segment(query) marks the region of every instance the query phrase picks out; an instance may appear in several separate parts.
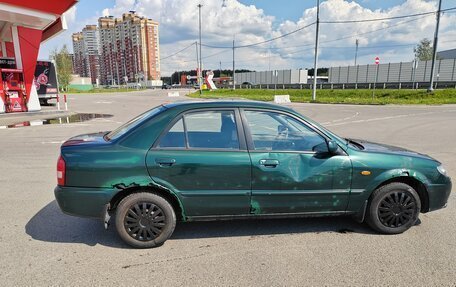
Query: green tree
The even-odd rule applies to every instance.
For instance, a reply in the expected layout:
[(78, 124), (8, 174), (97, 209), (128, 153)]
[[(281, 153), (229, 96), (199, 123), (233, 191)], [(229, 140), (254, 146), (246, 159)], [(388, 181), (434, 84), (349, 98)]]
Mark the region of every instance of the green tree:
[(414, 49), (415, 59), (417, 59), (421, 61), (427, 61), (432, 59), (433, 50), (432, 41), (424, 37)]
[(57, 77), (60, 87), (61, 91), (66, 91), (71, 80), (72, 80), (72, 75), (73, 65), (71, 57), (69, 53), (66, 45), (64, 45), (59, 51), (56, 47), (51, 53), (51, 59), (55, 62), (57, 73)]

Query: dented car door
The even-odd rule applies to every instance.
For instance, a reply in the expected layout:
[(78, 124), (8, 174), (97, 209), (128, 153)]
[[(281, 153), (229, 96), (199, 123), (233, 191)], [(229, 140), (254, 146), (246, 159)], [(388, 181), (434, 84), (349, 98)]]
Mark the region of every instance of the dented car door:
[(325, 152), (326, 142), (325, 138), (312, 128), (293, 116), (276, 112), (256, 110), (243, 111), (243, 116), (247, 133), (247, 139), (252, 165), (252, 189), (251, 212), (258, 214), (315, 212), (345, 211), (348, 203), (351, 181), (351, 161), (346, 154), (335, 155)]

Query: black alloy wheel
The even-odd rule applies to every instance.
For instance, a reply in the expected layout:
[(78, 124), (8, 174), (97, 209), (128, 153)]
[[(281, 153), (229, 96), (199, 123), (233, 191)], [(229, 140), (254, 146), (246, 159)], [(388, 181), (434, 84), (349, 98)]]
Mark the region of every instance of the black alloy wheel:
[(380, 187), (373, 192), (370, 198), (366, 215), (366, 221), (374, 230), (387, 234), (398, 234), (404, 232), (414, 225), (418, 218), (421, 208), (421, 202), (418, 193), (410, 186), (401, 182), (393, 182)]
[(416, 203), (414, 199), (410, 193), (399, 191), (386, 195), (380, 203), (378, 210), (378, 216), (382, 224), (387, 227), (394, 228), (399, 227), (406, 224), (413, 219), (416, 211)]
[(161, 208), (150, 202), (140, 202), (134, 204), (128, 209), (127, 214), (124, 219), (124, 226), (128, 234), (133, 238), (140, 241), (148, 241), (153, 240), (159, 236), (162, 232), (166, 224), (165, 221), (165, 216)]
[(162, 195), (151, 192), (140, 192), (131, 194), (125, 197), (119, 204), (116, 209), (115, 225), (118, 233), (122, 240), (133, 247), (140, 248), (148, 248), (160, 246), (172, 235), (176, 225), (176, 217), (175, 212), (171, 204)]

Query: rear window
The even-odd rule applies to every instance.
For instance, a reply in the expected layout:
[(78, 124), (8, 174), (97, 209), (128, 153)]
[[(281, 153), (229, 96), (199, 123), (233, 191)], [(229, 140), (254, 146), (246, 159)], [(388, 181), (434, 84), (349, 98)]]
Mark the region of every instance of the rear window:
[(161, 105), (146, 112), (136, 117), (114, 130), (105, 135), (105, 139), (109, 141), (114, 140), (120, 137), (132, 129), (136, 127), (147, 119), (149, 119), (157, 115), (163, 111), (167, 109), (167, 108), (162, 105)]

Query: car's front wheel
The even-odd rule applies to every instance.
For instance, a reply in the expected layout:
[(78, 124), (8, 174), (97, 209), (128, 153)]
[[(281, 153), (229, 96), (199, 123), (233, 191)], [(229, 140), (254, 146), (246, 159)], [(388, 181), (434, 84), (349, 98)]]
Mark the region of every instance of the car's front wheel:
[(374, 229), (382, 233), (389, 234), (398, 234), (405, 231), (415, 224), (419, 215), (421, 207), (421, 201), (416, 191), (410, 186), (406, 184), (397, 182), (393, 182), (379, 188), (373, 192), (369, 206), (367, 216), (367, 223)]
[(140, 248), (150, 248), (162, 245), (173, 233), (176, 223), (176, 218), (175, 213), (171, 205), (165, 198), (153, 193), (142, 192), (132, 194), (124, 198), (119, 204), (117, 208), (115, 222), (117, 231), (122, 240), (133, 247)]

